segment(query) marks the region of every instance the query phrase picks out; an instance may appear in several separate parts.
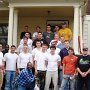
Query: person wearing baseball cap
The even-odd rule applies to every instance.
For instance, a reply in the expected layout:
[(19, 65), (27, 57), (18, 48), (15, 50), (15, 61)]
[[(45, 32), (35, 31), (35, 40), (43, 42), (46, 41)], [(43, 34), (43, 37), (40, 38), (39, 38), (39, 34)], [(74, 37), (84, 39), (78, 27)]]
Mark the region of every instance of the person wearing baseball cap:
[(85, 85), (87, 89), (88, 90), (90, 90), (90, 55), (88, 53), (88, 48), (86, 47), (85, 46), (82, 50), (82, 55), (78, 57), (77, 66), (78, 75), (77, 82), (76, 90), (82, 90), (83, 85), (85, 84)]

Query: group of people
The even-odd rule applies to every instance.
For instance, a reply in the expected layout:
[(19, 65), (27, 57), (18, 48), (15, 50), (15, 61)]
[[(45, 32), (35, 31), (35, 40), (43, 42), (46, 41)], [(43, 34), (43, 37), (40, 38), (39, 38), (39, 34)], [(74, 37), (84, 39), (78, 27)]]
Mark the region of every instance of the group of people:
[[(28, 26), (25, 26), (25, 31), (21, 33), (20, 39), (21, 38), (19, 46), (18, 45), (17, 49), (15, 45), (11, 45), (10, 49), (6, 49), (10, 47), (7, 44), (5, 50), (2, 51), (2, 44), (0, 44), (0, 88), (2, 87), (2, 83), (6, 83), (5, 84), (5, 86), (3, 90), (34, 90), (36, 82), (36, 80), (40, 89), (41, 90), (49, 90), (53, 85), (53, 89), (56, 90), (76, 90), (82, 90), (83, 86), (85, 85), (87, 90), (90, 90), (90, 56), (88, 53), (88, 48), (84, 47), (82, 51), (82, 55), (75, 55), (74, 49), (70, 46), (70, 42), (72, 38), (72, 33), (70, 29), (66, 27), (66, 23), (62, 23), (62, 27), (59, 31), (59, 27), (60, 26), (56, 25), (53, 33), (51, 30), (51, 26), (49, 25), (47, 25), (46, 31), (42, 33), (39, 26), (36, 27), (37, 32), (33, 33), (33, 37), (31, 37), (31, 33), (28, 30)], [(12, 86), (14, 81), (17, 87)], [(3, 77), (5, 78), (5, 82), (4, 82)], [(58, 84), (59, 82), (59, 86)]]

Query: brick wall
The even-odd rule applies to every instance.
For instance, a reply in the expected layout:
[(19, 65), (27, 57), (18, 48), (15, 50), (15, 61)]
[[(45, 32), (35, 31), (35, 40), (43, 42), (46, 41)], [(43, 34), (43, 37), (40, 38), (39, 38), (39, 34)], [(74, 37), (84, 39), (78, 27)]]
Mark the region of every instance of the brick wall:
[(87, 15), (90, 15), (90, 0), (87, 0), (87, 7), (86, 11)]

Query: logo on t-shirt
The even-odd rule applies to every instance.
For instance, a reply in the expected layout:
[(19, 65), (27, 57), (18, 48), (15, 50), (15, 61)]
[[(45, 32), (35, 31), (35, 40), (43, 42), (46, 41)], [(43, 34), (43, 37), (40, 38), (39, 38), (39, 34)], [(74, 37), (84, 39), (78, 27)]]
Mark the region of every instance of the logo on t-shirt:
[(79, 62), (81, 64), (89, 64), (89, 60), (84, 60), (81, 58)]

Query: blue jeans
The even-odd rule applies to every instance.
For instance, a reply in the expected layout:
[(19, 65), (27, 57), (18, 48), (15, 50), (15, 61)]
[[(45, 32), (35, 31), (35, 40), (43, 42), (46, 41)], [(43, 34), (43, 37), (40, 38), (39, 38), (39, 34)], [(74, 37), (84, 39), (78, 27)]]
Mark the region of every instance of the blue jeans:
[[(60, 85), (61, 87), (62, 79), (63, 79), (62, 70), (60, 70)], [(69, 83), (66, 83), (65, 90), (68, 90), (69, 88)]]
[(60, 77), (60, 85), (61, 85), (63, 77), (62, 74), (62, 70), (60, 70), (60, 75), (59, 73)]
[(5, 89), (3, 90), (15, 90), (13, 88), (12, 81), (14, 80), (16, 73), (15, 71), (6, 71), (6, 78)]
[(26, 90), (26, 87), (22, 86), (18, 86), (17, 90)]
[(64, 75), (64, 77), (61, 84), (60, 90), (66, 90), (66, 84), (67, 86), (69, 81), (70, 83), (70, 90), (74, 90), (74, 80), (69, 78), (73, 76), (71, 75)]

